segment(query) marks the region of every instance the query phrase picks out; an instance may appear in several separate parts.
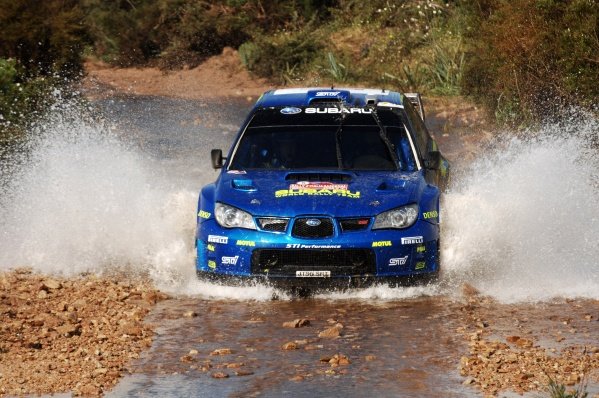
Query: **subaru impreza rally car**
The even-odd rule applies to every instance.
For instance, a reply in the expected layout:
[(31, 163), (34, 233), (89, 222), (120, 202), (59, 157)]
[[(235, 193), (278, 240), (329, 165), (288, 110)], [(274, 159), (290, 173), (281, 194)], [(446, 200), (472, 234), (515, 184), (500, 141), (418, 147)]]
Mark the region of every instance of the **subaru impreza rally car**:
[(440, 194), (448, 179), (449, 165), (425, 127), (423, 106), (419, 95), (372, 89), (336, 89), (307, 88), (267, 91), (257, 102), (242, 126), (226, 158), (218, 148), (211, 153), (213, 167), (221, 170), (215, 182), (202, 188), (199, 194), (196, 237), (197, 251), (197, 274), (203, 277), (224, 277), (229, 280), (263, 279), (269, 282), (294, 286), (320, 285), (360, 286), (379, 281), (409, 281), (434, 277), (439, 271)]

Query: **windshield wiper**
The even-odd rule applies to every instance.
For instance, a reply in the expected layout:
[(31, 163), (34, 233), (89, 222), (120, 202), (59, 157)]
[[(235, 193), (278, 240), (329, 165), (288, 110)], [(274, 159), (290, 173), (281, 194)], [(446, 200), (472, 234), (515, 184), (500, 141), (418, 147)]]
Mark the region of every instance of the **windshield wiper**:
[(373, 117), (379, 129), (379, 135), (380, 137), (386, 145), (389, 152), (396, 166), (399, 167), (400, 163), (399, 159), (395, 151), (394, 145), (389, 139), (387, 135), (385, 127), (382, 124), (379, 118), (377, 113), (376, 106), (371, 106), (371, 110), (372, 110), (371, 114)]
[[(341, 113), (340, 115), (341, 119), (338, 127), (335, 133), (336, 148), (336, 152), (338, 167), (341, 171), (343, 168), (343, 162), (341, 148), (341, 134), (343, 130), (343, 126), (345, 119), (347, 115), (346, 113)], [(343, 104), (340, 104), (340, 108), (344, 109), (343, 108)]]

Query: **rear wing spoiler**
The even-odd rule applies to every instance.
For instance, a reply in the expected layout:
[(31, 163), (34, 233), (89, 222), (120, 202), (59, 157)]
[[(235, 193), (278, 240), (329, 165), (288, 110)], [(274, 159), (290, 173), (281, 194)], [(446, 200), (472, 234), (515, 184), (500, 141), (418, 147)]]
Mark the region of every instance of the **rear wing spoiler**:
[(421, 118), (424, 122), (425, 119), (425, 115), (424, 108), (421, 97), (420, 93), (404, 93), (405, 96), (408, 100), (414, 107), (421, 117)]

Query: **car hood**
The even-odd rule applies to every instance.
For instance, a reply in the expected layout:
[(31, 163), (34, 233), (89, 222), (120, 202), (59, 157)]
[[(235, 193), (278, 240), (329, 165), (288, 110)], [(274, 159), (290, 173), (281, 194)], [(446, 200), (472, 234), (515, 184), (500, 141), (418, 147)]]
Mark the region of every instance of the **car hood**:
[(225, 171), (221, 175), (217, 185), (215, 200), (220, 202), (235, 206), (256, 216), (275, 216), (290, 217), (298, 215), (329, 215), (337, 217), (366, 216), (373, 216), (382, 212), (405, 204), (417, 202), (417, 192), (422, 190), (423, 179), (421, 172), (387, 172), (325, 173), (321, 172), (297, 173), (277, 171), (257, 171), (251, 172)]

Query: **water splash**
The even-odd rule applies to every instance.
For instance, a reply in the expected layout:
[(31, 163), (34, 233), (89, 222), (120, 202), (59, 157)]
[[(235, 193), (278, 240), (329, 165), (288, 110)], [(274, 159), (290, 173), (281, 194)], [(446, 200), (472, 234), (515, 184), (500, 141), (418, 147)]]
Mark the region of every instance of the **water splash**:
[(549, 300), (553, 297), (576, 297), (599, 298), (599, 269), (597, 261), (599, 257), (599, 195), (597, 174), (599, 159), (597, 147), (592, 147), (599, 134), (598, 121), (589, 116), (582, 116), (564, 123), (544, 127), (537, 132), (528, 132), (527, 138), (512, 138), (500, 140), (492, 150), (483, 152), (445, 198), (442, 260), (445, 271), (445, 282), (451, 287), (463, 282), (471, 283), (483, 292), (505, 302)]
[[(89, 272), (103, 274), (114, 271), (151, 278), (159, 288), (173, 294), (198, 295), (214, 299), (269, 300), (274, 296), (287, 300), (289, 296), (268, 286), (227, 287), (198, 281), (195, 277), (193, 242), (197, 188), (213, 179), (215, 174), (208, 170), (197, 176), (197, 184), (193, 188), (179, 178), (179, 172), (168, 169), (165, 162), (144, 152), (143, 146), (131, 145), (129, 129), (90, 115), (89, 110), (65, 102), (57, 104), (45, 120), (33, 127), (28, 141), (12, 151), (11, 160), (2, 164), (0, 170), (0, 270), (28, 265), (39, 272), (71, 276)], [(526, 139), (514, 138), (498, 142), (494, 149), (485, 151), (445, 197), (443, 213), (443, 273), (440, 285), (408, 288), (391, 288), (384, 286), (318, 295), (323, 299), (393, 300), (452, 293), (463, 283), (467, 282), (502, 301), (545, 300), (558, 296), (599, 298), (599, 273), (596, 260), (599, 256), (599, 193), (597, 189), (599, 158), (589, 142), (596, 140), (599, 129), (596, 119), (585, 117), (571, 123), (545, 127)], [(193, 159), (183, 160), (199, 170)], [(143, 139), (143, 132), (136, 131), (136, 140)]]

